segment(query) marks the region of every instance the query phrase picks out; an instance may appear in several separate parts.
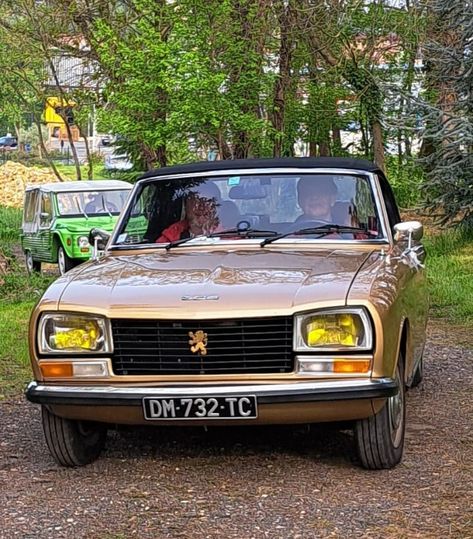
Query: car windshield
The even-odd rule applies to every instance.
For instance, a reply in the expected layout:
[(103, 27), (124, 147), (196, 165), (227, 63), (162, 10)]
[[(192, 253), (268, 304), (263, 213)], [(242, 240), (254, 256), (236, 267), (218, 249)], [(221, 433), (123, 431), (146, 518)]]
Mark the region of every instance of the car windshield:
[(293, 173), (281, 174), (260, 173), (262, 174), (221, 176), (209, 178), (159, 179), (145, 181), (137, 191), (125, 218), (115, 236), (115, 244), (135, 244), (152, 243), (170, 246), (192, 244), (192, 239), (213, 241), (226, 240), (240, 240), (271, 237), (276, 241), (311, 241), (323, 239), (363, 240), (383, 237), (372, 188), (368, 176), (352, 174)]
[(82, 216), (119, 214), (124, 205), (130, 191), (128, 190), (111, 190), (109, 191), (102, 190), (98, 191), (86, 191), (57, 193), (57, 203), (60, 216)]

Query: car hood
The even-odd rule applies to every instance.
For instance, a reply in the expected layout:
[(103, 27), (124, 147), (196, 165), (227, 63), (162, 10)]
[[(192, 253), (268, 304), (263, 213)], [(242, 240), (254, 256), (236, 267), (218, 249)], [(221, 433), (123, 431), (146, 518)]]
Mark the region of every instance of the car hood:
[(75, 222), (62, 222), (56, 226), (56, 230), (68, 231), (69, 233), (88, 234), (92, 228), (96, 228), (98, 227), (108, 231), (112, 231), (119, 215), (112, 215), (111, 217), (107, 215), (108, 216), (95, 217), (89, 217), (86, 221), (85, 217)]
[(373, 249), (369, 247), (365, 250), (324, 248), (319, 250), (293, 250), (289, 251), (268, 249), (248, 250), (217, 250), (203, 251), (178, 249), (137, 255), (109, 256), (78, 268), (56, 281), (56, 291), (61, 290), (58, 307), (62, 310), (85, 310), (119, 317), (132, 316), (141, 317), (186, 318), (236, 316), (278, 315), (301, 310), (323, 302), (327, 304), (344, 304), (353, 278)]

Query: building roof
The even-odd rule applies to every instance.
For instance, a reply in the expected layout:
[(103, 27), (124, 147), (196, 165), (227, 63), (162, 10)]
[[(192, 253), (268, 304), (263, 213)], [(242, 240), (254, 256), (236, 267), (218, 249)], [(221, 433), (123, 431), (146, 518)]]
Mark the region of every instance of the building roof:
[(26, 186), (26, 190), (30, 190), (39, 188), (44, 191), (61, 192), (93, 191), (104, 190), (127, 189), (132, 189), (133, 187), (130, 183), (119, 180), (97, 180), (95, 181), (81, 181), (61, 182), (47, 183), (39, 185), (38, 184)]
[(337, 168), (359, 170), (382, 173), (378, 166), (367, 160), (339, 157), (303, 157), (299, 158), (279, 158), (257, 159), (226, 160), (218, 161), (205, 161), (167, 167), (151, 170), (139, 178), (142, 179), (162, 176), (174, 174), (183, 174), (235, 169), (276, 168), (305, 168), (309, 169), (318, 168)]

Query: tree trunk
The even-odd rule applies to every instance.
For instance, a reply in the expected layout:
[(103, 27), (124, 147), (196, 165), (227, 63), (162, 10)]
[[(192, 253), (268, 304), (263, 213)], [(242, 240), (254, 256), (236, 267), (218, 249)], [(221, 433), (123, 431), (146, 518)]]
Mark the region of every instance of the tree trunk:
[(33, 114), (33, 119), (36, 126), (37, 126), (40, 143), (40, 146), (47, 160), (49, 165), (53, 171), (55, 175), (60, 182), (64, 181), (52, 159), (50, 157), (45, 144), (41, 128), (41, 123), (35, 112)]
[(92, 180), (93, 178), (93, 162), (88, 141), (87, 133), (84, 133), (80, 126), (78, 125), (79, 132), (80, 136), (84, 139), (85, 148), (86, 152), (88, 166), (87, 171), (87, 176), (88, 180)]
[(335, 155), (341, 151), (342, 145), (340, 128), (337, 126), (333, 125), (332, 128), (333, 151), (334, 156)]
[(294, 13), (294, 8), (292, 0), (289, 1), (286, 7), (282, 1), (277, 2), (278, 17), (280, 30), (279, 65), (279, 73), (276, 79), (273, 103), (272, 124), (275, 132), (273, 140), (273, 157), (281, 157), (283, 153), (285, 130), (285, 120), (287, 97), (291, 83), (291, 66), (293, 45), (293, 41), (291, 35), (291, 29), (293, 25)]
[(373, 138), (373, 145), (374, 161), (379, 167), (385, 173), (385, 156), (383, 138), (383, 130), (380, 121), (374, 121), (371, 125), (372, 134)]
[(330, 148), (329, 144), (325, 141), (321, 141), (319, 144), (319, 155), (325, 157), (330, 156), (331, 152), (330, 153)]

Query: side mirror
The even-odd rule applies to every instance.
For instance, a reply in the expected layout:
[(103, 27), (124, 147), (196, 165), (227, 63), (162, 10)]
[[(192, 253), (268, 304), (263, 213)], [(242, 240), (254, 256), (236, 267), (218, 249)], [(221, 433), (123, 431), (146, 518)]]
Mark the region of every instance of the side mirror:
[(93, 254), (92, 258), (95, 259), (99, 258), (99, 254), (104, 251), (107, 243), (110, 237), (110, 233), (102, 229), (96, 228), (92, 228), (89, 233), (89, 244), (93, 246)]
[(410, 249), (412, 241), (420, 241), (423, 236), (423, 226), (421, 222), (415, 221), (408, 221), (399, 223), (394, 226), (394, 241), (399, 242), (407, 241), (409, 245), (408, 246)]

